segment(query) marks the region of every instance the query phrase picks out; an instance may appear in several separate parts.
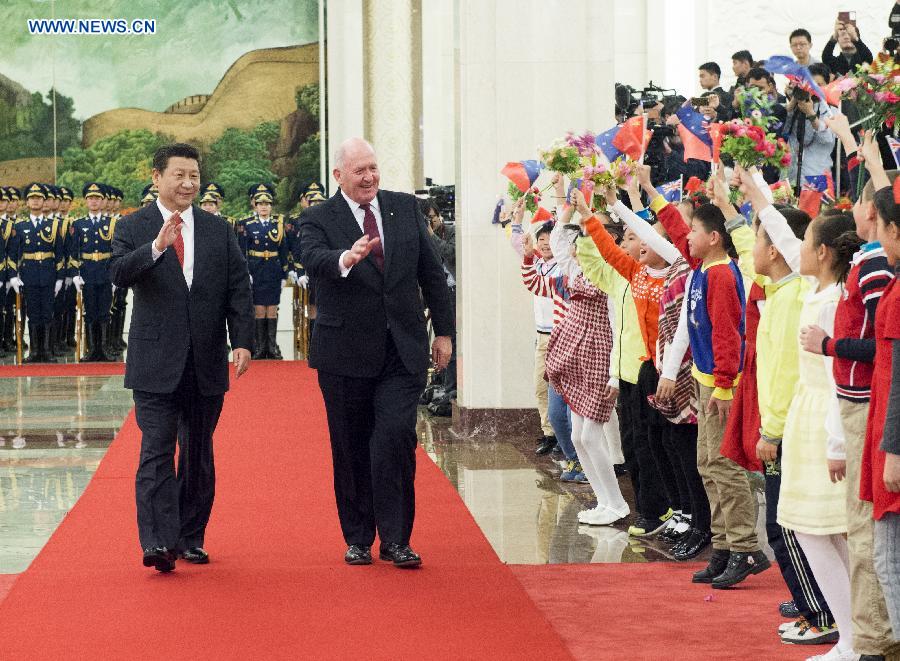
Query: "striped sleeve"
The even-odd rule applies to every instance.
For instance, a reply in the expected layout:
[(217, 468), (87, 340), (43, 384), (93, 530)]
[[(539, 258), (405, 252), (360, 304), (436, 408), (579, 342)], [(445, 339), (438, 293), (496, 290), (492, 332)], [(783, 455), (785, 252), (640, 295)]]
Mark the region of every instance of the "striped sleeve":
[(859, 287), (865, 310), (863, 325), (857, 337), (831, 338), (825, 344), (825, 355), (866, 363), (874, 363), (875, 349), (874, 329), (877, 306), (886, 288), (894, 277), (885, 257), (876, 257), (860, 263)]

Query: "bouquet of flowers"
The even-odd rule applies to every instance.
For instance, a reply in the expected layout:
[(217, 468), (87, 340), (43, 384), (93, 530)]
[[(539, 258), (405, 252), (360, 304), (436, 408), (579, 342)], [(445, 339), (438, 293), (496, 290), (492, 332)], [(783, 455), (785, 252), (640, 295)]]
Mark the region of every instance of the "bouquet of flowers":
[(746, 168), (753, 167), (774, 166), (782, 170), (791, 164), (790, 149), (784, 139), (767, 132), (765, 127), (756, 122), (767, 121), (763, 118), (750, 117), (743, 120), (732, 120), (721, 125), (721, 153), (729, 155), (735, 162)]
[(839, 87), (846, 97), (854, 100), (862, 118), (862, 127), (867, 130), (876, 130), (883, 125), (890, 129), (894, 128), (900, 106), (900, 64), (896, 63), (893, 58), (884, 53), (878, 53), (871, 64), (866, 63), (858, 66), (854, 75), (846, 79)]
[(525, 196), (525, 206), (528, 211), (532, 213), (537, 213), (541, 198), (541, 192), (536, 186), (528, 189), (524, 194), (514, 183), (510, 182), (508, 186), (507, 196), (515, 203), (522, 197)]
[(569, 175), (575, 172), (580, 167), (580, 157), (577, 148), (561, 141), (557, 141), (547, 150), (539, 150), (539, 157), (541, 162), (545, 165), (547, 169)]
[(779, 120), (771, 113), (776, 101), (755, 86), (748, 86), (737, 92), (737, 96), (739, 109), (742, 118), (749, 119), (754, 124), (766, 129), (772, 124)]

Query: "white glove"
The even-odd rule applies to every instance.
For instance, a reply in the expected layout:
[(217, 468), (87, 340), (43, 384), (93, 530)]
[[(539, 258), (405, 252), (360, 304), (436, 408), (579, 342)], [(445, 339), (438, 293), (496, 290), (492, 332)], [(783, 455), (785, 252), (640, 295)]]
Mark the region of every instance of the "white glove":
[(12, 286), (12, 285), (11, 281), (7, 281), (5, 284), (5, 290), (7, 293)]
[(54, 291), (54, 296), (58, 295), (58, 294), (62, 288), (63, 284), (63, 279), (58, 279), (60, 280), (56, 280)]
[(296, 285), (298, 283), (298, 279), (296, 271), (293, 271), (293, 270), (288, 272), (288, 278), (292, 284)]
[(80, 275), (73, 277), (72, 281), (76, 287), (77, 291), (81, 292), (83, 287), (85, 283), (82, 277)]
[(24, 284), (19, 277), (13, 277), (10, 281), (11, 286), (12, 286), (16, 293), (20, 293), (20, 289)]
[(253, 282), (253, 278), (251, 274), (249, 277), (249, 278), (251, 286), (252, 286)]
[(287, 281), (284, 279), (282, 279), (281, 282), (281, 288), (285, 288), (284, 287)]
[(73, 278), (69, 277), (65, 278), (64, 284), (66, 288), (70, 287), (73, 283)]
[(114, 285), (112, 285), (112, 294), (115, 294), (117, 287)]
[(309, 280), (309, 276), (305, 274), (298, 278), (298, 283), (303, 289), (307, 289), (308, 288)]

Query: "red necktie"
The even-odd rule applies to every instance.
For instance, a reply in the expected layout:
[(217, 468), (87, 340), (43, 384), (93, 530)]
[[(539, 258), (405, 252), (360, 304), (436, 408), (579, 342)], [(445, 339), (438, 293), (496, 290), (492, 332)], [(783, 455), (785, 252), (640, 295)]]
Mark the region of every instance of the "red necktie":
[[(359, 206), (364, 210), (364, 233), (369, 236), (370, 240), (376, 238), (381, 238), (378, 228), (376, 219), (371, 209), (371, 204), (363, 204)], [(372, 249), (370, 253), (374, 260), (379, 270), (383, 270), (384, 258), (383, 246), (380, 240)]]
[[(172, 245), (180, 264), (183, 269), (184, 263), (184, 243), (182, 233), (179, 232), (175, 241)], [(176, 211), (172, 216), (177, 222), (181, 222), (180, 213)]]

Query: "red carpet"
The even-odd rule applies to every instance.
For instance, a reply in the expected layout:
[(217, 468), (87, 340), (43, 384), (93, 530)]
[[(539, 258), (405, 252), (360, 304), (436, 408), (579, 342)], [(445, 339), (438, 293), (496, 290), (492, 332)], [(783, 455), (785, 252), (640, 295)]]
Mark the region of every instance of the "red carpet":
[(0, 378), (31, 377), (65, 376), (69, 377), (78, 376), (99, 376), (122, 375), (126, 372), (124, 362), (102, 363), (92, 363), (85, 363), (43, 364), (45, 363), (18, 365), (6, 365), (0, 366)]
[(758, 576), (749, 577), (738, 589), (713, 591), (708, 585), (692, 585), (690, 577), (702, 564), (651, 563), (647, 564), (615, 564), (514, 566), (514, 573), (562, 637), (576, 659), (585, 661), (600, 659), (663, 659), (670, 661), (713, 659), (718, 661), (756, 659), (797, 661), (828, 651), (829, 646), (792, 646), (781, 644), (776, 634), (778, 625), (785, 620), (777, 612), (778, 603), (790, 598), (776, 565)]
[(255, 364), (228, 396), (216, 437), (217, 499), (206, 543), (213, 562), (199, 567), (180, 563), (176, 572), (165, 576), (141, 566), (135, 523), (133, 487), (139, 439), (133, 416), (129, 417), (85, 493), (29, 569), (18, 578), (0, 608), (0, 656), (4, 659), (314, 659), (571, 659), (566, 647), (508, 568), (499, 561), (451, 485), (426, 455), (420, 455), (417, 485), (419, 512), (413, 543), (426, 563), (420, 571), (399, 570), (379, 561), (370, 567), (346, 567), (332, 493), (330, 455), (323, 411), (314, 373), (298, 363)]

